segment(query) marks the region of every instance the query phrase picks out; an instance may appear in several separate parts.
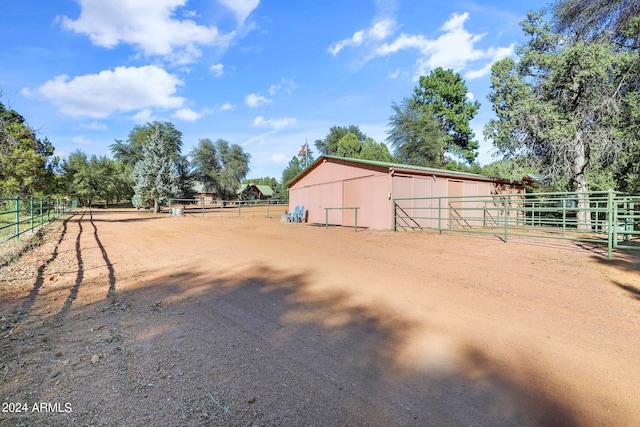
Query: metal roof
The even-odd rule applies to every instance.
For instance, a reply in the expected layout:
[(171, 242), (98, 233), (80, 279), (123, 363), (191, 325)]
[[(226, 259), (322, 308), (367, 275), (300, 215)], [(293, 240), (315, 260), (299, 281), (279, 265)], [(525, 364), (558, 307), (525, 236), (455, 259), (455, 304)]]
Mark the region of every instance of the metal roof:
[(288, 189), (314, 169), (326, 159), (331, 160), (343, 161), (365, 165), (393, 169), (394, 171), (415, 172), (422, 174), (430, 174), (440, 176), (446, 176), (473, 179), (476, 180), (506, 183), (511, 183), (511, 181), (489, 177), (482, 175), (465, 172), (455, 171), (411, 165), (395, 163), (366, 160), (326, 155), (322, 155), (300, 173), (293, 178), (287, 186)]
[(272, 196), (273, 194), (273, 190), (270, 186), (266, 185), (262, 185), (250, 184), (253, 185), (265, 196)]

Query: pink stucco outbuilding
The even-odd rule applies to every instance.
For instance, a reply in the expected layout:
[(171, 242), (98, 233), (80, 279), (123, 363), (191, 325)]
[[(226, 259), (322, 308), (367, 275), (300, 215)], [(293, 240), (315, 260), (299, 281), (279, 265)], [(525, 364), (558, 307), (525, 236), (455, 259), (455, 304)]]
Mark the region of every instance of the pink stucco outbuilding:
[(522, 185), (474, 174), (400, 164), (344, 158), (332, 156), (321, 156), (288, 184), (290, 202), (288, 206), (304, 206), (307, 222), (324, 224), (328, 212), (328, 224), (354, 226), (354, 211), (348, 210), (332, 209), (326, 212), (325, 208), (358, 207), (358, 226), (379, 229), (392, 229), (394, 220), (393, 207), (393, 199), (401, 198), (449, 196), (471, 196), (522, 192)]

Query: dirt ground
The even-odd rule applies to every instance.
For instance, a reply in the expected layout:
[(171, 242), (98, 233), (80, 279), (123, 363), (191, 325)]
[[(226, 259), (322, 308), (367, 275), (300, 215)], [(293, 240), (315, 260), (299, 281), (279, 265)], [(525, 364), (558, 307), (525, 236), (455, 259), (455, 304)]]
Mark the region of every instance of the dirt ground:
[(397, 426), (628, 426), (640, 424), (640, 253), (616, 252), (614, 261), (606, 260), (606, 249), (555, 241), (513, 239), (507, 244), (492, 236), (422, 233), (398, 233), (281, 223), (278, 218), (216, 218), (156, 216), (131, 210), (86, 210), (56, 224), (40, 246), (0, 271), (0, 425), (196, 426), (209, 425), (345, 426), (350, 425)]

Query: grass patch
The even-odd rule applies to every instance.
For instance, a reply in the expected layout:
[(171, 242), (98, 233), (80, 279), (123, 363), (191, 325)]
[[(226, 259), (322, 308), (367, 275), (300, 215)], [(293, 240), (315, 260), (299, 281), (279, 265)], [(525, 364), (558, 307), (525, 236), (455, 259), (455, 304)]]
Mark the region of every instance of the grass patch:
[[(34, 230), (34, 233), (26, 233), (20, 236), (20, 241), (13, 239), (0, 244), (0, 268), (1, 268), (15, 261), (28, 252), (38, 247), (44, 242), (47, 235), (60, 227), (55, 222), (46, 224)], [(2, 234), (0, 232), (0, 239), (2, 238)]]

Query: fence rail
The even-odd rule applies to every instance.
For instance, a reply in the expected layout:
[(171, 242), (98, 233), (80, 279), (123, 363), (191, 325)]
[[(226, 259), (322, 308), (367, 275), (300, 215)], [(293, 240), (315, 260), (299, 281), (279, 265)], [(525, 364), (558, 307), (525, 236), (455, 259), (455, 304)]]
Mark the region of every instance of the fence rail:
[(270, 217), (274, 216), (279, 216), (287, 212), (288, 208), (288, 202), (284, 201), (262, 200), (216, 200), (212, 201), (204, 198), (197, 198), (193, 199), (169, 199), (167, 203), (169, 214), (177, 216), (186, 215), (195, 215), (221, 217), (259, 216)]
[(325, 207), (325, 228), (329, 228), (329, 211), (332, 210), (337, 210), (341, 211), (348, 210), (353, 210), (355, 215), (355, 218), (354, 229), (356, 233), (358, 230), (358, 211), (361, 207)]
[(499, 233), (506, 243), (510, 236), (541, 237), (606, 244), (611, 259), (613, 248), (640, 249), (640, 195), (611, 192), (498, 194), (474, 196), (454, 196), (419, 198), (394, 198), (394, 230), (437, 229), (439, 234), (448, 231), (494, 234)]
[(15, 197), (13, 198), (0, 198), (0, 244), (13, 239), (19, 240), (21, 236), (28, 232), (34, 233), (37, 228), (51, 221), (60, 216), (70, 212), (77, 207), (77, 201), (70, 201), (58, 198), (32, 198), (34, 197), (26, 198)]

